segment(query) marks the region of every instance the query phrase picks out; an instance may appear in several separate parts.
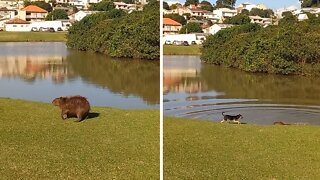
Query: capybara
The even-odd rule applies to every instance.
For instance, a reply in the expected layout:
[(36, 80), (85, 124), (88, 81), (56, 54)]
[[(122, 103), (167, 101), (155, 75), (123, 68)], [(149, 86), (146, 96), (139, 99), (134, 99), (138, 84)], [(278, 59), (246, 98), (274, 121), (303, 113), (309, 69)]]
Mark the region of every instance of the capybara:
[(290, 125), (292, 124), (285, 123), (281, 121), (276, 121), (278, 122), (274, 122), (273, 125)]
[(88, 116), (90, 109), (90, 105), (86, 98), (81, 96), (69, 96), (67, 97), (63, 97), (55, 98), (52, 102), (55, 106), (59, 106), (61, 110), (61, 116), (63, 120), (64, 120), (71, 117), (77, 117), (79, 122), (86, 118)]

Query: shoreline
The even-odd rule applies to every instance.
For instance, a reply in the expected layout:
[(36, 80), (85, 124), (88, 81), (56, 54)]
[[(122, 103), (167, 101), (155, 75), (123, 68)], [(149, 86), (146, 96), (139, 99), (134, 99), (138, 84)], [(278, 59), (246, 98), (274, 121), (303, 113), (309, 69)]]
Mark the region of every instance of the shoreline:
[(67, 40), (66, 38), (67, 32), (10, 32), (2, 31), (4, 32), (0, 32), (0, 42), (66, 42)]
[(201, 54), (200, 50), (201, 46), (202, 45), (194, 45), (186, 46), (168, 45), (163, 45), (163, 55), (189, 55), (200, 56)]

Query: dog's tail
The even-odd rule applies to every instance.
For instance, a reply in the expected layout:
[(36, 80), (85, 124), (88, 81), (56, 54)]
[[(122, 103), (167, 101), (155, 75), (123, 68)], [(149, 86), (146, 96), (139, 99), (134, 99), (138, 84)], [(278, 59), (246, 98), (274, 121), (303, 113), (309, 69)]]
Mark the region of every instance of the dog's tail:
[(223, 117), (224, 115), (224, 113), (226, 112), (222, 112)]

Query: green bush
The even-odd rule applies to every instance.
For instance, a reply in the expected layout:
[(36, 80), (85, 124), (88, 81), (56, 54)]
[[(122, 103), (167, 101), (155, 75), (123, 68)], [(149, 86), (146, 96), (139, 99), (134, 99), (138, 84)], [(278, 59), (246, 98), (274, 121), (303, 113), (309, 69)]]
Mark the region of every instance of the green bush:
[(122, 57), (144, 59), (159, 59), (160, 53), (160, 36), (159, 29), (160, 23), (159, 2), (149, 2), (149, 4), (145, 6), (143, 11), (136, 11), (130, 14), (127, 14), (120, 10), (113, 9), (108, 11), (98, 13), (87, 16), (80, 21), (75, 23), (70, 29), (67, 35), (67, 46), (74, 49), (86, 51), (91, 51), (103, 53), (115, 57)]
[[(320, 24), (314, 22), (318, 22), (318, 18), (316, 18), (312, 21), (308, 21), (296, 23), (284, 23), (278, 26), (270, 26), (266, 28), (262, 28), (256, 25), (250, 24), (232, 27), (218, 32), (217, 34), (209, 36), (203, 45), (201, 58), (204, 62), (231, 67), (238, 68), (250, 72), (259, 72), (285, 74), (301, 74), (306, 75), (311, 74), (318, 75), (320, 52), (318, 48), (320, 44)], [(314, 69), (314, 73), (310, 72)]]

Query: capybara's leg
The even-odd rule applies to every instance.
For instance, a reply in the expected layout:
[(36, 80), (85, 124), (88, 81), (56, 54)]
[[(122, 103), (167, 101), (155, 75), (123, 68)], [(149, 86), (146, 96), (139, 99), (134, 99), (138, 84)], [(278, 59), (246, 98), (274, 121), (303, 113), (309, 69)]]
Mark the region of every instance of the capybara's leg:
[(61, 116), (63, 120), (67, 119), (68, 115), (67, 116), (67, 112), (63, 111), (61, 112)]

